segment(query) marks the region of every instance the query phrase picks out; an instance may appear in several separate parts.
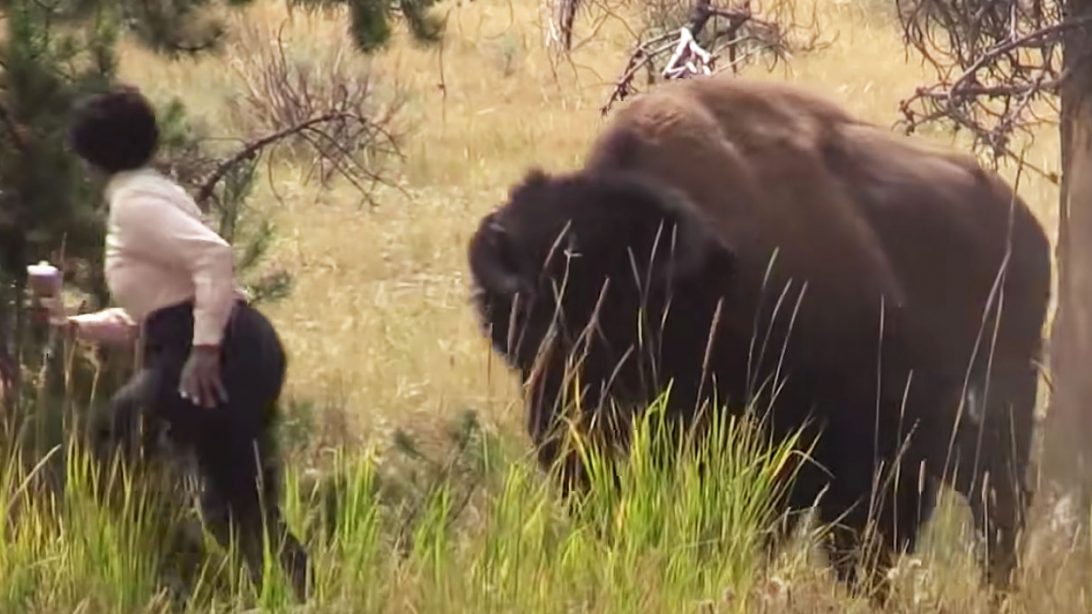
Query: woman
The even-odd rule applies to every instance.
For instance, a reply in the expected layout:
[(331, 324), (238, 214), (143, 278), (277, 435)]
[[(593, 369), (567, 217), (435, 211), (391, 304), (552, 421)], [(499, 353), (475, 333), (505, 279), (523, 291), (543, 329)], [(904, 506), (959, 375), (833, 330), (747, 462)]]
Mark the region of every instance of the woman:
[(203, 223), (200, 209), (182, 188), (150, 167), (160, 137), (153, 108), (136, 88), (120, 86), (82, 100), (72, 114), (68, 143), (92, 170), (107, 177), (105, 194), (109, 207), (105, 262), (106, 283), (118, 307), (66, 319), (79, 339), (103, 343), (131, 342), (143, 328), (144, 365), (112, 400), (111, 412), (125, 416), (140, 410), (149, 418), (165, 422), (172, 441), (194, 450), (204, 487), (202, 507), (217, 538), (225, 545), (232, 525), (254, 580), (261, 582), (263, 524), (269, 527), (274, 546), (283, 538), (281, 561), (300, 599), (306, 594), (307, 554), (284, 524), (279, 507), (279, 469), (269, 430), (285, 374), (285, 353), (271, 322), (247, 303), (235, 279), (231, 245)]

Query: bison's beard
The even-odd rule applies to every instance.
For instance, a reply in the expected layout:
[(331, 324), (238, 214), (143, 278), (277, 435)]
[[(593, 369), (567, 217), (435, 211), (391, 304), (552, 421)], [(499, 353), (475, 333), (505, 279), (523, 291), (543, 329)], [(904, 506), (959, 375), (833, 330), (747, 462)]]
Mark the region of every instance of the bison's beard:
[[(532, 389), (557, 387), (561, 380), (570, 380), (577, 370), (585, 384), (598, 388), (602, 387), (604, 374), (590, 365), (602, 366), (606, 362), (604, 353), (609, 346), (596, 319), (592, 317), (575, 317), (552, 301), (508, 295), (501, 295), (477, 285), (473, 292), (473, 301), (482, 333), (489, 337), (492, 347), (508, 365), (521, 373), (524, 384)], [(556, 393), (539, 390), (536, 396), (555, 397)], [(546, 381), (556, 382), (552, 387)]]

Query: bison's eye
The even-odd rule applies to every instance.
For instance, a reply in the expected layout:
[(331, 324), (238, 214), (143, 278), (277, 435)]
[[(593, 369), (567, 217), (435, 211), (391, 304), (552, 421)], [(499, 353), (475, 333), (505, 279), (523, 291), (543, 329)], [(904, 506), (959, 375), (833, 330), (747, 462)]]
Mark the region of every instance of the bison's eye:
[(565, 243), (561, 244), (557, 250), (557, 255), (554, 260), (560, 266), (562, 270), (566, 270), (577, 260), (583, 256), (577, 244), (577, 237), (571, 233), (568, 233), (565, 238)]
[(568, 233), (565, 246), (563, 253), (566, 259), (570, 260), (575, 258), (579, 258), (581, 254), (579, 252), (577, 246), (577, 240), (575, 234), (571, 233)]

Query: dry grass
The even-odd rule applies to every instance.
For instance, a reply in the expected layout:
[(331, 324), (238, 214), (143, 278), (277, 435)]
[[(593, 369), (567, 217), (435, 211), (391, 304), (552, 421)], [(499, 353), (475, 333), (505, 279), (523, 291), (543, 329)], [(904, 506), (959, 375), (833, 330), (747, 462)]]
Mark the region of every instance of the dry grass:
[[(498, 364), (478, 331), (467, 301), (464, 251), (468, 235), (477, 222), (533, 164), (554, 170), (575, 167), (600, 124), (599, 109), (626, 54), (627, 35), (617, 23), (606, 27), (597, 41), (580, 49), (571, 62), (554, 66), (544, 50), (535, 3), (480, 0), (442, 7), (452, 9), (443, 50), (419, 48), (399, 40), (376, 58), (358, 60), (361, 70), (377, 70), (382, 82), (408, 96), (408, 116), (416, 123), (398, 179), (402, 190), (384, 190), (378, 210), (360, 207), (350, 189), (324, 194), (302, 182), (303, 170), (280, 164), (258, 193), (281, 229), (273, 258), (293, 269), (298, 281), (292, 297), (268, 308), (292, 353), (288, 394), (346, 408), (356, 433), (381, 437), (397, 424), (425, 429), (461, 409), (474, 408), (493, 423), (515, 427), (521, 423), (515, 379)], [(843, 2), (818, 0), (827, 49), (801, 57), (769, 74), (760, 66), (749, 71), (752, 76), (807, 84), (829, 94), (869, 120), (889, 124), (897, 119), (897, 102), (928, 76), (914, 58), (906, 59), (896, 28), (881, 14)], [(129, 47), (123, 56), (122, 75), (157, 96), (182, 94), (194, 111), (226, 132), (225, 103), (240, 87), (221, 59), (165, 64)], [(1091, 607), (1087, 575), (1073, 571), (1069, 545), (1042, 538), (1032, 555), (1028, 590), (1017, 598), (1017, 612), (1078, 612)], [(925, 549), (945, 560), (918, 594), (901, 602), (896, 611), (988, 611), (984, 596), (974, 589), (974, 575), (959, 545)], [(266, 1), (239, 18), (274, 30), (286, 19), (294, 53), (330, 53), (330, 46), (348, 44), (341, 15), (289, 17), (278, 4)], [(806, 589), (780, 611), (848, 611), (849, 606), (816, 567), (806, 566), (790, 573)], [(1024, 176), (1020, 188), (1053, 236), (1057, 188), (1039, 177)], [(1048, 129), (1035, 141), (1028, 157), (1044, 169), (1058, 170), (1057, 135)], [(939, 132), (926, 138), (952, 142)], [(936, 533), (950, 539), (952, 528)]]

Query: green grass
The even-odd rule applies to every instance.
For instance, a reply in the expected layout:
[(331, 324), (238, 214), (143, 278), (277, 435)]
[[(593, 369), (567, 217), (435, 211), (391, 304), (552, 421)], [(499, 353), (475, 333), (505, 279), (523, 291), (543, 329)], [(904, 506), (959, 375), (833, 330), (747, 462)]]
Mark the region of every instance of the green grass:
[[(64, 489), (56, 492), (43, 486), (39, 471), (44, 463), (27, 470), (16, 453), (7, 455), (0, 476), (0, 503), (5, 511), (6, 527), (0, 542), (0, 611), (71, 611), (78, 606), (95, 611), (134, 611), (151, 603), (159, 591), (156, 572), (161, 556), (157, 544), (162, 526), (173, 519), (168, 510), (157, 506), (157, 499), (141, 495), (137, 482), (127, 477), (118, 464), (102, 468), (93, 464), (72, 444), (64, 451)], [(95, 494), (108, 493), (106, 502)], [(51, 455), (61, 454), (61, 449), (53, 449)]]
[[(591, 479), (588, 493), (567, 505), (558, 498), (546, 475), (468, 417), (451, 429), (455, 450), (446, 460), (430, 461), (404, 444), (417, 473), (382, 462), (376, 451), (334, 451), (322, 480), (288, 471), (284, 504), (291, 527), (304, 536), (315, 564), (314, 592), (306, 607), (311, 610), (367, 612), (556, 611), (667, 612), (721, 599), (724, 594), (749, 595), (759, 576), (763, 535), (774, 519), (775, 476), (787, 474), (793, 441), (768, 447), (749, 419), (715, 420), (709, 435), (688, 446), (667, 436), (659, 403), (633, 427), (633, 453), (612, 469), (595, 449), (584, 449)], [(266, 567), (271, 579), (259, 592), (206, 535), (206, 554), (181, 560), (167, 537), (179, 533), (190, 514), (162, 472), (150, 480), (118, 463), (101, 466), (73, 439), (63, 450), (63, 496), (53, 494), (13, 452), (0, 470), (0, 504), (11, 511), (0, 545), (0, 611), (67, 611), (110, 612), (275, 610), (292, 606), (289, 590), (268, 555)], [(170, 579), (184, 576), (186, 596), (172, 593)], [(676, 463), (659, 462), (666, 452), (678, 458)]]

